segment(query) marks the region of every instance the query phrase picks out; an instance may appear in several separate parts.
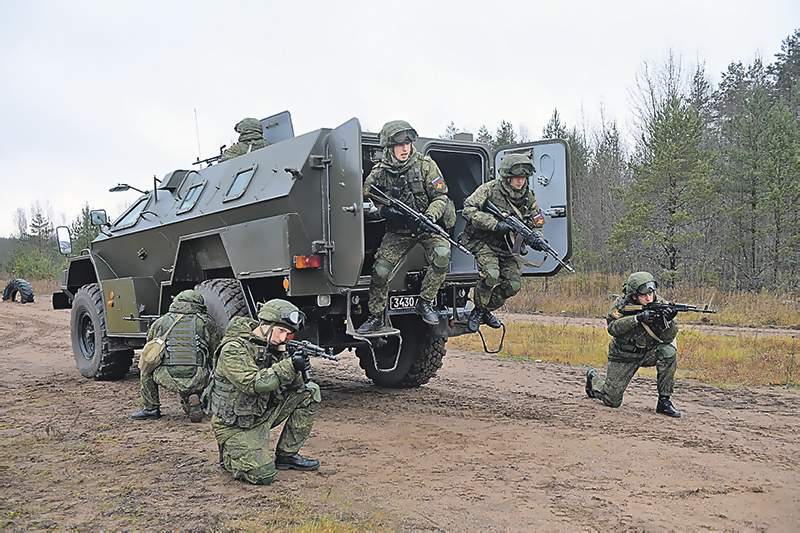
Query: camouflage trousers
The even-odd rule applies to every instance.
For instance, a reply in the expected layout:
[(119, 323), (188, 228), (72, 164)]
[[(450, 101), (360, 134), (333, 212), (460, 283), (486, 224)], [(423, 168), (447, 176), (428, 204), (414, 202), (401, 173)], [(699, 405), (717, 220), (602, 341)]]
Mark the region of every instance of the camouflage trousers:
[(151, 373), (140, 373), (140, 391), (141, 399), (144, 409), (152, 410), (160, 407), (160, 400), (158, 386), (179, 394), (181, 405), (185, 413), (189, 413), (188, 399), (193, 394), (201, 394), (208, 384), (210, 379), (210, 374), (207, 369), (192, 365), (175, 365), (171, 366), (161, 365)]
[(623, 394), (633, 377), (640, 367), (657, 367), (657, 388), (659, 396), (671, 396), (673, 391), (677, 366), (676, 349), (672, 344), (663, 343), (658, 345), (641, 355), (629, 354), (613, 349), (613, 340), (609, 350), (609, 360), (606, 378), (598, 374), (592, 380), (591, 386), (596, 397), (602, 400), (605, 405), (616, 408), (622, 404)]
[(421, 298), (432, 302), (436, 297), (438, 291), (445, 279), (450, 263), (450, 243), (440, 236), (429, 233), (423, 233), (416, 238), (387, 231), (375, 255), (375, 259), (369, 292), (369, 310), (372, 315), (382, 314), (387, 305), (389, 285), (397, 267), (413, 247), (418, 243), (423, 247), (428, 268), (423, 279), (420, 294)]
[(294, 391), (289, 390), (285, 391), (282, 399), (275, 408), (259, 419), (252, 427), (244, 428), (223, 424), (215, 414), (212, 418), (212, 428), (219, 444), (224, 465), (234, 478), (252, 484), (265, 485), (273, 482), (277, 471), (270, 450), (269, 442), (270, 430), (286, 420), (276, 446), (275, 455), (287, 456), (297, 453), (310, 435), (319, 402), (318, 385), (311, 383)]
[(517, 294), (521, 287), (521, 268), (518, 261), (514, 256), (496, 253), (485, 243), (481, 243), (471, 249), (476, 260), (480, 278), (473, 292), (473, 300), (476, 307), (491, 312), (501, 307), (507, 299)]

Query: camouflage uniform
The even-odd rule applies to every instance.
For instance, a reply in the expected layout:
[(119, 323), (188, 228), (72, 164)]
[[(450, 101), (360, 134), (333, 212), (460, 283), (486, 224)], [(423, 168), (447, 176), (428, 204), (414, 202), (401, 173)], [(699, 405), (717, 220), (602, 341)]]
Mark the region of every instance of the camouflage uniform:
[[(397, 162), (393, 157), (392, 146), (384, 148), (383, 160), (374, 166), (364, 184), (364, 195), (368, 194), (370, 185), (374, 185), (390, 196), (401, 201), (416, 211), (427, 215), (435, 221), (442, 220), (452, 202), (447, 196), (448, 188), (439, 168), (430, 157), (421, 155), (414, 147), (407, 161)], [(399, 228), (388, 228), (376, 253), (369, 293), (369, 310), (372, 315), (382, 314), (386, 307), (388, 296), (388, 285), (394, 270), (411, 249), (418, 243), (423, 247), (428, 268), (423, 279), (420, 295), (425, 301), (433, 301), (447, 274), (450, 262), (450, 243), (438, 235), (423, 233), (414, 238), (407, 225)], [(368, 216), (382, 219), (386, 206), (379, 203), (378, 211)]]
[[(605, 405), (616, 408), (622, 404), (624, 391), (639, 368), (656, 366), (657, 372), (657, 386), (659, 397), (669, 399), (673, 391), (677, 365), (675, 340), (678, 329), (677, 320), (669, 320), (669, 328), (663, 331), (657, 326), (648, 326), (661, 340), (654, 339), (638, 321), (635, 315), (623, 313), (625, 305), (639, 305), (634, 296), (630, 283), (626, 283), (623, 295), (617, 298), (607, 316), (607, 331), (613, 337), (609, 344), (607, 376), (604, 378), (598, 374), (592, 375), (587, 386), (587, 393), (592, 392), (595, 397), (601, 399)], [(654, 301), (664, 303), (664, 299), (656, 293)], [(638, 272), (630, 277), (635, 279), (636, 274), (647, 274)]]
[[(545, 223), (534, 194), (528, 185), (519, 190), (514, 189), (506, 178), (501, 178), (493, 180), (478, 187), (465, 201), (462, 216), (466, 222), (465, 230), (459, 235), (459, 242), (471, 251), (476, 258), (480, 279), (473, 292), (473, 298), (476, 308), (490, 312), (501, 307), (507, 299), (517, 294), (521, 287), (521, 269), (518, 258), (513, 255), (505, 235), (498, 234), (495, 230), (499, 222), (496, 217), (482, 210), (488, 199), (504, 212), (519, 218), (542, 239), (543, 235), (541, 228)], [(530, 164), (528, 157), (511, 154), (525, 160)]]
[(246, 118), (236, 124), (235, 129), (240, 135), (237, 143), (233, 145), (225, 151), (219, 161), (225, 161), (243, 155), (270, 145), (270, 143), (263, 139), (263, 131), (261, 122), (254, 118)]
[(267, 340), (256, 337), (252, 332), (260, 323), (256, 320), (236, 316), (231, 321), (219, 350), (212, 393), (212, 428), (221, 450), (221, 461), (234, 478), (254, 484), (269, 484), (275, 479), (276, 467), (269, 449), (269, 430), (287, 420), (276, 446), (276, 455), (287, 456), (297, 453), (309, 436), (320, 400), (319, 386), (312, 382), (304, 383), (301, 373), (295, 370), (291, 358), (285, 357), (284, 345), (272, 346)]
[(166, 351), (163, 362), (151, 373), (141, 373), (140, 378), (140, 387), (141, 399), (145, 410), (156, 410), (160, 408), (158, 385), (179, 394), (182, 407), (189, 414), (188, 398), (194, 394), (201, 394), (209, 383), (212, 364), (211, 357), (219, 344), (221, 337), (220, 329), (207, 312), (202, 295), (192, 290), (185, 290), (175, 297), (169, 308), (169, 312), (154, 322), (148, 330), (147, 342), (166, 333), (181, 313), (185, 315), (170, 332), (166, 340)]

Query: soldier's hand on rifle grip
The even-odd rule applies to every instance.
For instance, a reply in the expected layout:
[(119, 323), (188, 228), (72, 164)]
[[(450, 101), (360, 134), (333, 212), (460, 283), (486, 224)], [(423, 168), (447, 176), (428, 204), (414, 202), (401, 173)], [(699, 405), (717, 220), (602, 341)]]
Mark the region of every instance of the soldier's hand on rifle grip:
[(531, 248), (538, 251), (545, 251), (547, 248), (546, 241), (535, 235), (529, 240), (528, 244)]
[(636, 318), (637, 322), (645, 324), (653, 324), (658, 318), (658, 313), (653, 310), (644, 310), (636, 314)]
[(510, 232), (512, 228), (511, 227), (507, 222), (501, 220), (500, 222), (499, 220), (493, 231), (499, 234), (504, 236)]
[(311, 365), (309, 357), (307, 355), (299, 353), (292, 356), (292, 363), (296, 371), (301, 372), (306, 372), (311, 369)]
[(386, 221), (388, 231), (389, 230), (393, 230), (402, 229), (405, 225), (405, 217), (402, 212), (401, 212), (392, 206), (385, 206), (382, 211), (382, 214)]
[(664, 317), (667, 322), (668, 322), (672, 320), (677, 316), (678, 312), (675, 308), (671, 307), (667, 307), (663, 312)]

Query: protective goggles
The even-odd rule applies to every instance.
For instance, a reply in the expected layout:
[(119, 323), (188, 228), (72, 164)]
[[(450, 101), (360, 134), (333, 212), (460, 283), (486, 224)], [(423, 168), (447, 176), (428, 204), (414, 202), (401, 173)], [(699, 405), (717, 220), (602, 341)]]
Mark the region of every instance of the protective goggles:
[(408, 130), (404, 130), (396, 133), (390, 137), (393, 143), (398, 144), (403, 144), (406, 142), (412, 142), (416, 140), (418, 136), (416, 131), (413, 129)]
[(528, 163), (518, 163), (511, 166), (509, 173), (513, 176), (518, 177), (525, 176), (525, 177), (533, 175), (534, 171), (533, 165)]
[(293, 310), (288, 313), (281, 313), (281, 319), (286, 322), (298, 327), (302, 325), (306, 319), (306, 315), (301, 311), (297, 310)]
[(658, 290), (659, 286), (658, 281), (650, 281), (646, 283), (641, 285), (637, 289), (637, 293), (640, 295), (645, 295)]

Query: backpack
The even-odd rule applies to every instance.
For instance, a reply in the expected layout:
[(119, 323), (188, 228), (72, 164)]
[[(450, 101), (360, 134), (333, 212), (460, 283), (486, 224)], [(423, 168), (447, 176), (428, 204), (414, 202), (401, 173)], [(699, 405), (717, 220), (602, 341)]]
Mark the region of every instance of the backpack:
[(166, 339), (173, 328), (185, 315), (181, 314), (175, 320), (164, 335), (155, 338), (149, 341), (144, 346), (139, 361), (138, 366), (141, 372), (146, 374), (151, 373), (159, 366), (161, 365), (166, 348)]

